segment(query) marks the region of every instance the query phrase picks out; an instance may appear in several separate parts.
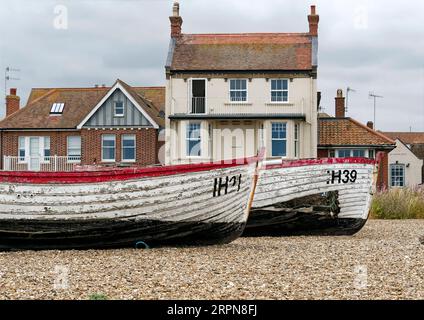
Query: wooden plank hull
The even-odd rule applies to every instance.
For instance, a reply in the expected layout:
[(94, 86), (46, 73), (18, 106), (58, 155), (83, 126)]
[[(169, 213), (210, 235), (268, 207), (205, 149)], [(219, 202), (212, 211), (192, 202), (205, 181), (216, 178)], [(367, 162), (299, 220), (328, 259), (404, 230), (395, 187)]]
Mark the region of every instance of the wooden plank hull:
[(179, 174), (178, 170), (172, 174), (139, 177), (132, 180), (130, 174), (126, 180), (97, 181), (106, 180), (95, 172), (96, 182), (90, 183), (48, 183), (39, 184), (8, 182), (0, 183), (0, 249), (71, 249), (120, 247), (135, 246), (140, 243), (150, 246), (163, 245), (206, 245), (228, 243), (241, 235), (246, 224), (248, 215), (247, 209), (249, 197), (253, 187), (255, 163), (241, 165), (221, 166), (216, 170), (212, 165), (210, 170), (191, 171)]
[(304, 235), (352, 235), (359, 231), (367, 221), (371, 202), (375, 177), (375, 161), (363, 159), (326, 159), (292, 162), (286, 162), (282, 165), (273, 165), (264, 167), (261, 171), (250, 216), (244, 235), (249, 236)]

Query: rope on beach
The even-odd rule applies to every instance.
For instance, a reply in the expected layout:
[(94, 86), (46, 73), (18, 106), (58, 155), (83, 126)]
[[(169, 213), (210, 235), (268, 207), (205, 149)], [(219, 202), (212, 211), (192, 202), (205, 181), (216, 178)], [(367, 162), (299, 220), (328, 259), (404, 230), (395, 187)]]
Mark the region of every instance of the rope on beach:
[[(147, 245), (148, 244), (142, 241), (139, 241), (135, 243), (135, 248), (138, 249), (149, 249), (151, 248)], [(141, 245), (142, 247), (139, 246)]]

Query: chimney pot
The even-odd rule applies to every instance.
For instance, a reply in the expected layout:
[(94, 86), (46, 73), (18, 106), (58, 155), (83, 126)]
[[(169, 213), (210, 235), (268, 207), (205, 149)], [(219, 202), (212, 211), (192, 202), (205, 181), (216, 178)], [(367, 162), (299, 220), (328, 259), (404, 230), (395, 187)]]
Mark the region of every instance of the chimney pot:
[(338, 89), (337, 91), (337, 95), (335, 99), (335, 117), (338, 118), (345, 118), (345, 98), (343, 95), (343, 91), (342, 89)]
[(173, 15), (174, 17), (178, 17), (179, 15), (179, 4), (178, 2), (174, 2), (173, 7)]
[(374, 130), (374, 125), (373, 121), (368, 121), (367, 123), (367, 127), (373, 130)]
[(10, 91), (10, 95), (16, 96), (17, 90), (16, 88), (11, 88)]

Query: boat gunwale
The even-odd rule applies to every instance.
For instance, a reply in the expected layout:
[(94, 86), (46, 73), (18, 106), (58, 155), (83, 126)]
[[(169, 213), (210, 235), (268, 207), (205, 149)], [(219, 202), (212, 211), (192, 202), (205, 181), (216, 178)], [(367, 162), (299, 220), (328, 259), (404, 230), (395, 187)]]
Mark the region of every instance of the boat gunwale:
[(313, 159), (291, 160), (281, 160), (280, 164), (273, 163), (269, 164), (264, 160), (261, 170), (268, 170), (285, 168), (289, 168), (311, 166), (325, 165), (338, 164), (360, 164), (375, 165), (377, 162), (377, 160), (366, 158), (322, 158), (318, 159)]
[(0, 171), (0, 183), (42, 184), (73, 184), (90, 183), (115, 182), (132, 180), (144, 178), (161, 177), (201, 172), (244, 166), (250, 165), (262, 159), (261, 155), (253, 157), (212, 162), (207, 162), (166, 166), (150, 167), (114, 168), (111, 169), (103, 168), (99, 170), (92, 170), (72, 171), (66, 172), (62, 171), (54, 172), (32, 171)]

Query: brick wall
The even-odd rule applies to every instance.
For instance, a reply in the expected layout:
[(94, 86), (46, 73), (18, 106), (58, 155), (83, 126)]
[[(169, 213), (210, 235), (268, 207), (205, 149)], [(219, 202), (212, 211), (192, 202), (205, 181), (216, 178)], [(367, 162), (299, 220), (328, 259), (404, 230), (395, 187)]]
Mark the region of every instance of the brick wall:
[(67, 154), (67, 136), (73, 136), (80, 135), (80, 131), (74, 131), (70, 132), (66, 131), (36, 132), (20, 132), (3, 132), (2, 155), (11, 156), (18, 156), (18, 140), (20, 136), (50, 136), (50, 151), (51, 155), (66, 156)]
[(67, 136), (81, 135), (82, 160), (80, 164), (89, 165), (94, 163), (101, 164), (101, 138), (102, 134), (116, 134), (116, 162), (121, 162), (121, 136), (124, 134), (136, 134), (136, 165), (145, 166), (158, 163), (157, 157), (158, 153), (157, 130), (149, 128), (150, 129), (132, 130), (90, 130), (84, 129), (80, 131), (62, 132), (57, 131), (45, 132), (2, 132), (1, 159), (4, 156), (18, 156), (18, 144), (19, 136), (50, 136), (50, 152), (52, 156), (67, 156)]
[(148, 128), (150, 129), (132, 130), (107, 130), (83, 129), (81, 133), (82, 139), (82, 164), (101, 164), (102, 155), (101, 154), (101, 137), (105, 134), (114, 134), (116, 137), (116, 154), (115, 152), (116, 162), (121, 162), (121, 137), (125, 134), (132, 134), (136, 135), (136, 164), (140, 166), (145, 166), (155, 164), (157, 163), (157, 129)]

